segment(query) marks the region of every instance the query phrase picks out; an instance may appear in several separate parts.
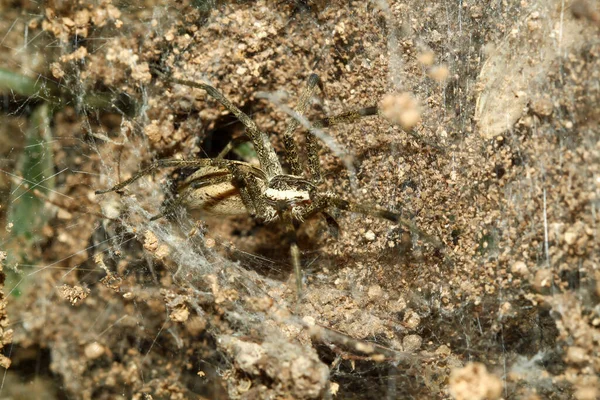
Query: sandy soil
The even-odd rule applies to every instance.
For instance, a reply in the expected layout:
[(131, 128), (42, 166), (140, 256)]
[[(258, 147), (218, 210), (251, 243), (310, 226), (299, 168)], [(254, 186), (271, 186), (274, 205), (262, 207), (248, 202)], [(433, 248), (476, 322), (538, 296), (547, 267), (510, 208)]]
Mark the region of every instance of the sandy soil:
[[(10, 323), (3, 319), (4, 353), (12, 362), (0, 392), (2, 398), (23, 398), (23, 384), (46, 398), (111, 399), (267, 398), (593, 399), (600, 397), (600, 279), (598, 242), (600, 54), (600, 8), (597, 1), (506, 1), (487, 4), (408, 1), (396, 2), (262, 1), (236, 4), (197, 2), (172, 5), (53, 2), (45, 8), (1, 2), (2, 69), (58, 87), (27, 96), (3, 82), (2, 170), (16, 175), (1, 178), (4, 266)], [(322, 145), (323, 190), (330, 190), (351, 201), (400, 213), (411, 224), (397, 224), (372, 216), (331, 210), (341, 229), (336, 239), (323, 219), (313, 218), (298, 229), (303, 275), (302, 298), (298, 302), (287, 237), (279, 224), (266, 224), (244, 217), (194, 216), (182, 209), (174, 217), (150, 221), (187, 171), (161, 170), (125, 188), (121, 194), (93, 194), (123, 180), (156, 159), (215, 157), (227, 142), (243, 134), (243, 125), (204, 91), (168, 82), (157, 69), (179, 78), (211, 83), (266, 131), (283, 160), (282, 134), (289, 119), (282, 105), (294, 106), (311, 71), (320, 75), (325, 90), (313, 97), (307, 115), (310, 120), (378, 104), (383, 114), (325, 130), (345, 152), (343, 160), (334, 146)], [(21, 159), (30, 147), (28, 132), (40, 130), (54, 176), (50, 190), (32, 187), (27, 195), (41, 201), (35, 217), (18, 219), (20, 199), (11, 194), (22, 176), (35, 169)], [(34, 118), (43, 105), (51, 105), (46, 124)], [(230, 157), (254, 162), (242, 145)], [(301, 157), (306, 157), (304, 130), (298, 130)]]

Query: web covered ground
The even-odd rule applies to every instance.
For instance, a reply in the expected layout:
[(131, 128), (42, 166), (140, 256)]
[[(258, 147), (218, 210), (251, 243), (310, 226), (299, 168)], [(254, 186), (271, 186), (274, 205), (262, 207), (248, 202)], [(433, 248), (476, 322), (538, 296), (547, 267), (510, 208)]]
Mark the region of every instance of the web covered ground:
[[(14, 77), (3, 82), (2, 217), (7, 230), (0, 247), (9, 257), (4, 261), (12, 343), (4, 349), (13, 362), (5, 377), (1, 396), (14, 396), (21, 380), (52, 398), (328, 398), (518, 398), (595, 399), (598, 395), (600, 330), (598, 252), (599, 20), (597, 2), (503, 2), (484, 6), (438, 2), (265, 2), (249, 4), (211, 4), (149, 5), (60, 3), (41, 10), (31, 5), (18, 10), (4, 3), (0, 29), (6, 70), (44, 84), (45, 91), (21, 92)], [(350, 157), (352, 170), (325, 145), (320, 156), (327, 188), (355, 201), (397, 211), (444, 246), (435, 246), (420, 233), (374, 217), (339, 212), (340, 236), (336, 239), (318, 217), (299, 229), (304, 281), (303, 300), (296, 301), (295, 282), (283, 229), (244, 218), (197, 218), (187, 213), (151, 222), (181, 171), (162, 170), (125, 189), (123, 194), (93, 195), (126, 178), (158, 158), (214, 157), (228, 141), (243, 133), (243, 126), (203, 92), (160, 80), (153, 67), (189, 80), (210, 82), (270, 133), (276, 149), (283, 149), (280, 136), (289, 117), (278, 103), (293, 106), (311, 71), (320, 74), (325, 90), (312, 101), (309, 120), (380, 103), (384, 95), (408, 93), (419, 101), (419, 123), (409, 132), (379, 116), (326, 130)], [(252, 152), (240, 145), (232, 157), (252, 159)]]

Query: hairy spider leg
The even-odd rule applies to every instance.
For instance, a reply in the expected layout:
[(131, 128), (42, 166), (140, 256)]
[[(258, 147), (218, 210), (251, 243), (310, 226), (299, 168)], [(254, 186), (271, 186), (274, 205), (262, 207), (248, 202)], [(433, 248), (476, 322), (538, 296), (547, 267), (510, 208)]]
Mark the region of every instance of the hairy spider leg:
[(156, 161), (149, 166), (139, 171), (130, 178), (117, 184), (108, 189), (95, 191), (95, 194), (101, 194), (118, 191), (143, 177), (150, 174), (156, 170), (166, 168), (194, 168), (213, 167), (225, 169), (229, 169), (232, 164), (247, 168), (258, 176), (263, 176), (263, 172), (259, 169), (245, 162), (225, 159), (214, 159), (202, 158), (204, 159), (186, 160), (179, 160), (165, 159)]
[[(292, 117), (289, 121), (287, 126), (283, 134), (283, 141), (286, 154), (286, 160), (290, 166), (290, 171), (292, 175), (299, 176), (303, 176), (303, 169), (300, 163), (298, 153), (298, 147), (293, 135), (294, 132), (300, 124), (297, 118)], [(322, 82), (317, 74), (312, 73), (308, 79), (307, 86), (301, 95), (294, 111), (297, 115), (302, 116), (304, 115), (309, 104), (309, 100), (314, 94), (317, 88), (323, 89)]]
[(245, 135), (242, 136), (238, 137), (237, 137), (230, 140), (227, 144), (219, 153), (215, 158), (218, 159), (222, 159), (239, 144), (244, 143), (250, 141), (249, 137)]
[(302, 274), (300, 258), (300, 252), (298, 244), (296, 229), (293, 222), (294, 221), (292, 213), (292, 209), (290, 207), (278, 211), (283, 222), (286, 235), (290, 244), (290, 255), (296, 279), (296, 291), (297, 301), (300, 301), (302, 293)]
[(246, 128), (246, 132), (253, 144), (262, 169), (269, 179), (275, 176), (283, 173), (283, 169), (266, 133), (260, 130), (256, 124), (251, 118), (232, 103), (219, 91), (211, 85), (180, 79), (166, 77), (165, 79), (168, 81), (190, 87), (204, 90), (235, 116)]
[(329, 194), (325, 196), (326, 198), (326, 203), (341, 210), (382, 218), (398, 224), (406, 228), (431, 244), (438, 249), (442, 249), (443, 245), (439, 239), (430, 235), (417, 227), (417, 225), (408, 219), (404, 218), (398, 213), (377, 207), (352, 202), (333, 195)]
[(419, 228), (410, 220), (403, 217), (399, 213), (373, 206), (352, 202), (342, 198), (332, 193), (319, 194), (314, 188), (309, 191), (312, 203), (305, 207), (302, 215), (298, 216), (300, 220), (304, 220), (318, 213), (323, 214), (328, 224), (337, 230), (339, 228), (336, 221), (326, 211), (329, 207), (334, 207), (341, 210), (375, 217), (385, 219), (402, 226), (414, 233), (428, 242), (438, 249), (443, 249), (443, 245), (439, 239), (430, 235)]
[(320, 165), (319, 153), (320, 147), (319, 139), (316, 136), (314, 131), (317, 129), (327, 128), (335, 125), (347, 123), (353, 123), (357, 120), (363, 117), (370, 116), (378, 114), (378, 108), (375, 106), (355, 110), (324, 118), (316, 121), (312, 123), (312, 127), (309, 131), (306, 138), (306, 142), (308, 157), (308, 164), (309, 170), (313, 183), (317, 184), (322, 181), (322, 175)]
[(361, 118), (369, 116), (378, 115), (379, 111), (378, 107), (374, 106), (369, 106), (371, 107), (366, 107), (355, 110), (348, 111), (332, 116), (326, 117), (315, 122), (313, 125), (316, 128), (328, 128), (336, 125), (349, 123), (353, 123)]
[(249, 172), (237, 166), (232, 167), (233, 180), (234, 184), (239, 190), (243, 202), (251, 216), (256, 217), (266, 222), (274, 217), (268, 212), (268, 208), (263, 199), (259, 186), (260, 182), (257, 181), (256, 177)]
[[(302, 176), (302, 169), (298, 154), (298, 146), (293, 137), (293, 133), (298, 127), (300, 123), (297, 119), (292, 117), (287, 126), (283, 136), (284, 147), (286, 154), (286, 159), (290, 166), (291, 175)], [(318, 75), (312, 73), (308, 79), (307, 86), (303, 92), (294, 111), (300, 115), (304, 115), (310, 99), (314, 94), (317, 87), (323, 90), (322, 83)], [(230, 140), (226, 146), (221, 151), (216, 158), (223, 158), (237, 145), (243, 142), (252, 140), (246, 135)]]

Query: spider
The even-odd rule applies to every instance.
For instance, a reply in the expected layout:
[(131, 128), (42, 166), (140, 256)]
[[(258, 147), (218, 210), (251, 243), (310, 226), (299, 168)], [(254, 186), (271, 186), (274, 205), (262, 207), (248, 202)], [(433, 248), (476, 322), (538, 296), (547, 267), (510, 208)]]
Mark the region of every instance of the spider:
[(167, 77), (160, 72), (156, 72), (169, 82), (204, 90), (230, 112), (245, 126), (247, 139), (253, 144), (260, 166), (255, 166), (247, 162), (225, 159), (226, 154), (233, 148), (233, 142), (229, 143), (217, 157), (188, 160), (165, 159), (156, 161), (146, 168), (140, 170), (131, 177), (106, 190), (97, 190), (96, 194), (118, 191), (144, 176), (163, 168), (196, 168), (195, 172), (178, 185), (176, 199), (160, 214), (152, 218), (152, 220), (162, 217), (179, 206), (184, 206), (188, 209), (198, 209), (211, 215), (247, 215), (267, 223), (281, 221), (290, 244), (289, 253), (296, 277), (297, 297), (301, 296), (302, 274), (300, 266), (300, 252), (297, 242), (296, 229), (304, 220), (317, 214), (323, 215), (329, 225), (338, 226), (328, 210), (333, 208), (382, 218), (404, 226), (439, 248), (439, 241), (420, 230), (414, 223), (387, 209), (355, 203), (342, 198), (331, 192), (319, 191), (318, 186), (322, 179), (318, 153), (319, 145), (315, 130), (345, 123), (352, 123), (363, 117), (379, 115), (378, 106), (367, 107), (318, 120), (312, 124), (306, 135), (306, 142), (309, 176), (306, 175), (298, 154), (298, 146), (293, 136), (310, 101), (318, 88), (323, 89), (320, 78), (315, 73), (311, 74), (295, 109), (295, 118), (291, 118), (283, 134), (283, 142), (289, 170), (285, 171), (266, 133), (260, 129), (250, 117), (233, 104), (220, 92), (209, 84)]

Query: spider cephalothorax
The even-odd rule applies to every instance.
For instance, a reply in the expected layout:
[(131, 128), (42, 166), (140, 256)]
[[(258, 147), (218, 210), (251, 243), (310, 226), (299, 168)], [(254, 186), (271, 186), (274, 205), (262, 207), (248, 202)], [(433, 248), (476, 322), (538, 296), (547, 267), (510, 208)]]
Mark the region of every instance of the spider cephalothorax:
[(315, 130), (343, 123), (351, 123), (362, 117), (379, 114), (377, 107), (369, 107), (316, 121), (310, 127), (306, 136), (308, 175), (300, 163), (297, 144), (293, 136), (317, 87), (322, 87), (317, 74), (311, 74), (305, 89), (283, 134), (285, 152), (290, 171), (285, 173), (267, 134), (259, 129), (254, 121), (228, 100), (215, 88), (207, 84), (177, 79), (165, 78), (170, 82), (204, 90), (240, 120), (246, 128), (246, 135), (254, 147), (260, 166), (255, 166), (247, 162), (224, 159), (232, 147), (231, 143), (215, 158), (203, 158), (192, 160), (159, 160), (120, 183), (109, 189), (95, 192), (99, 194), (119, 190), (140, 178), (158, 169), (172, 167), (198, 169), (178, 185), (176, 198), (163, 213), (153, 218), (159, 218), (179, 206), (200, 210), (207, 214), (220, 215), (234, 215), (247, 214), (266, 222), (280, 221), (284, 226), (291, 240), (290, 253), (296, 276), (299, 294), (301, 287), (300, 253), (296, 241), (295, 226), (314, 214), (322, 213), (329, 222), (333, 220), (327, 211), (332, 208), (380, 217), (403, 225), (435, 245), (441, 247), (438, 240), (429, 236), (417, 228), (414, 223), (401, 217), (398, 213), (381, 208), (353, 203), (328, 192), (320, 192), (317, 187), (322, 180), (318, 154), (319, 146)]

